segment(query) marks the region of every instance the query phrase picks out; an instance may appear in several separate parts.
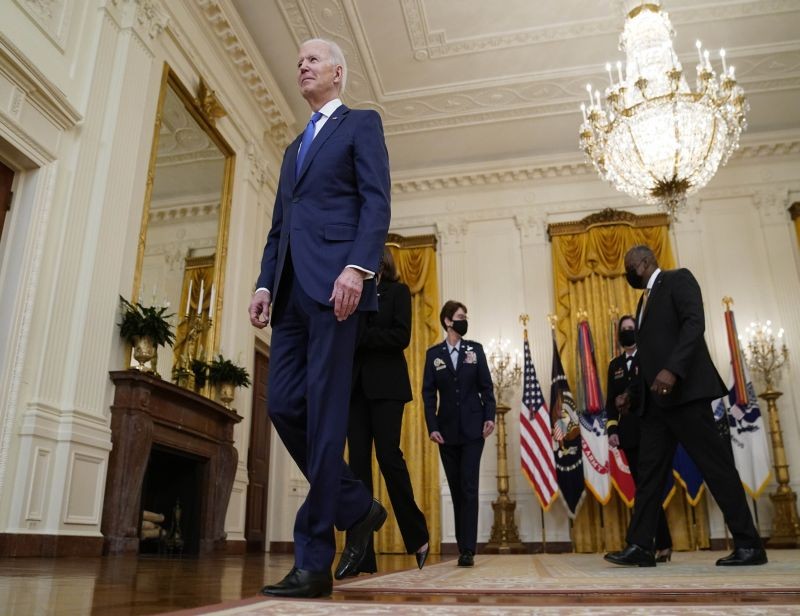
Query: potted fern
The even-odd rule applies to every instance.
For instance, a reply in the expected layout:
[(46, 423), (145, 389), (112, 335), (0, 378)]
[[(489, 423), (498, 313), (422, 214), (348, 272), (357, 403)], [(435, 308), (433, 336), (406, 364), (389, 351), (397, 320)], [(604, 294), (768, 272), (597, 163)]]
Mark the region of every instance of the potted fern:
[(159, 346), (171, 345), (175, 339), (173, 328), (169, 320), (175, 315), (166, 313), (170, 305), (158, 306), (143, 306), (140, 302), (132, 303), (120, 296), (122, 311), (122, 319), (119, 324), (120, 330), (120, 336), (132, 345), (134, 357), (139, 365), (135, 368), (144, 372), (146, 363), (154, 359)]
[(246, 369), (235, 364), (230, 360), (225, 358), (220, 354), (208, 364), (208, 382), (217, 388), (217, 396), (219, 400), (226, 408), (231, 409), (230, 404), (234, 397), (234, 391), (236, 387), (246, 387), (250, 385), (250, 380), (249, 375)]

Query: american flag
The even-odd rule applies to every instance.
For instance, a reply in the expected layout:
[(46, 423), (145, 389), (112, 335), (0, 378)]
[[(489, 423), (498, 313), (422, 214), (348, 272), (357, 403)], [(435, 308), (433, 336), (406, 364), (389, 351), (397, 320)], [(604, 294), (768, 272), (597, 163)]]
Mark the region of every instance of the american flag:
[(549, 412), (547, 408), (531, 357), (527, 334), (525, 330), (524, 349), (524, 379), (520, 413), (521, 458), (522, 470), (534, 488), (542, 508), (547, 511), (558, 495), (558, 485), (554, 461)]

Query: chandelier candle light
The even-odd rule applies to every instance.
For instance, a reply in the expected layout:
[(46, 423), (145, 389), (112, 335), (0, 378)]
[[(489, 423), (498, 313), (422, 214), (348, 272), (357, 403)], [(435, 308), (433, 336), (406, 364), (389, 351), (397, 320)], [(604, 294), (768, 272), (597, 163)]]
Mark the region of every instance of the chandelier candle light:
[(751, 370), (760, 374), (766, 386), (766, 390), (758, 396), (767, 401), (767, 406), (775, 475), (778, 485), (775, 492), (769, 495), (774, 507), (773, 527), (767, 547), (794, 548), (800, 546), (800, 521), (797, 508), (797, 496), (791, 489), (788, 465), (776, 401), (783, 393), (774, 389), (781, 369), (788, 358), (788, 350), (783, 340), (783, 328), (778, 331), (776, 340), (771, 321), (764, 323), (751, 323), (746, 332), (746, 359)]
[(672, 44), (675, 33), (667, 13), (662, 10), (660, 4), (642, 3), (629, 12), (620, 39), (619, 49), (626, 53), (626, 63), (616, 62), (616, 82), (610, 62), (605, 67), (610, 82), (604, 93), (604, 103), (598, 90), (587, 84), (588, 104), (581, 104), (583, 120), (580, 129), (580, 145), (602, 178), (608, 181), (618, 190), (645, 202), (657, 205), (672, 217), (685, 205), (687, 196), (704, 187), (738, 147), (741, 132), (746, 128), (745, 116), (748, 106), (741, 87), (736, 83), (734, 67), (727, 65), (725, 51), (720, 49), (721, 71), (717, 73), (700, 41), (696, 42), (698, 57), (695, 90), (691, 89)]

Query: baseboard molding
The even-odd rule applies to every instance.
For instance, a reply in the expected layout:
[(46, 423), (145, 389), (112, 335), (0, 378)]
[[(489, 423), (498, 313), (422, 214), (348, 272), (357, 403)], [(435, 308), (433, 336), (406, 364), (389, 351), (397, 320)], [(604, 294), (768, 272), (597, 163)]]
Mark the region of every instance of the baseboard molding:
[[(573, 551), (573, 547), (571, 542), (566, 541), (564, 542), (548, 542), (544, 544), (541, 542), (523, 542), (521, 549), (514, 550), (509, 553), (524, 554), (548, 553), (552, 554), (561, 553), (569, 553)], [(457, 555), (459, 551), (456, 543), (442, 543), (440, 547), (440, 553), (443, 555)], [(477, 543), (477, 553), (490, 553), (486, 551), (486, 543)]]
[(269, 549), (270, 553), (279, 554), (294, 554), (294, 546), (293, 542), (289, 541), (271, 541), (269, 545)]
[(225, 540), (223, 545), (219, 551), (220, 551), (226, 554), (233, 555), (245, 554), (247, 551), (247, 542), (244, 540)]
[(78, 556), (101, 556), (103, 552), (104, 537), (65, 535), (22, 534), (10, 533), (0, 533), (0, 557), (55, 557)]

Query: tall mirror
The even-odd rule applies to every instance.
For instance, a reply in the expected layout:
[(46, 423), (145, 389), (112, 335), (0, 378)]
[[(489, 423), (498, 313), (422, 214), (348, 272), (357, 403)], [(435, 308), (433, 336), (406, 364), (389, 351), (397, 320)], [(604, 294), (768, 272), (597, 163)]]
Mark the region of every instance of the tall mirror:
[(226, 113), (201, 79), (197, 94), (193, 95), (178, 79), (174, 72), (165, 65), (156, 119), (139, 242), (133, 297), (145, 306), (170, 304), (168, 312), (174, 313), (176, 340), (173, 348), (160, 348), (155, 364), (149, 367), (162, 376), (190, 389), (197, 389), (191, 368), (192, 360), (199, 359), (209, 361), (218, 350), (220, 329), (218, 325), (221, 313), (234, 157), (232, 150), (215, 126), (215, 121)]

